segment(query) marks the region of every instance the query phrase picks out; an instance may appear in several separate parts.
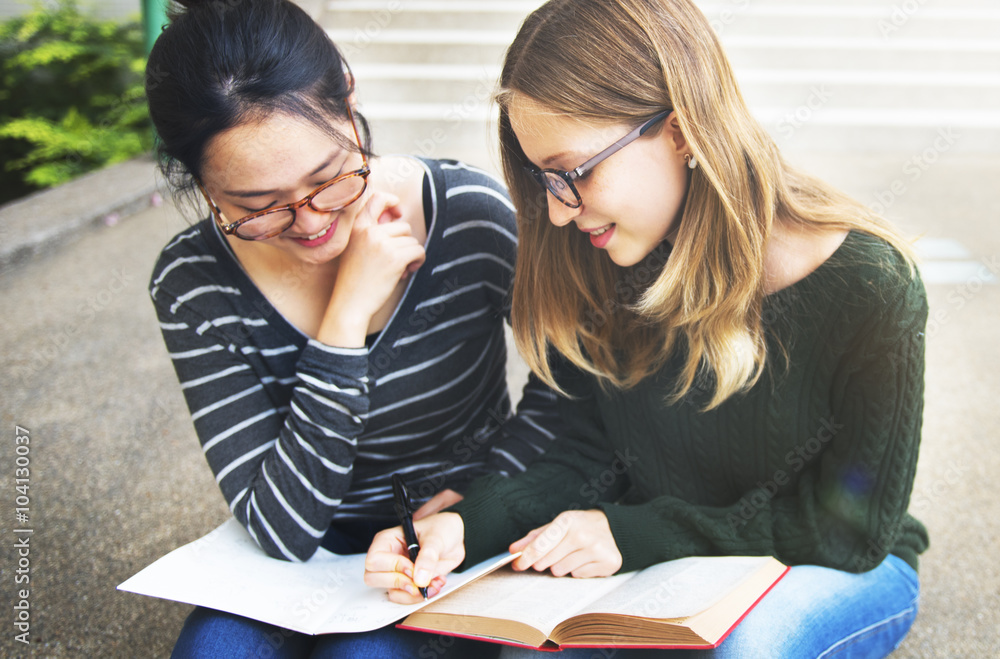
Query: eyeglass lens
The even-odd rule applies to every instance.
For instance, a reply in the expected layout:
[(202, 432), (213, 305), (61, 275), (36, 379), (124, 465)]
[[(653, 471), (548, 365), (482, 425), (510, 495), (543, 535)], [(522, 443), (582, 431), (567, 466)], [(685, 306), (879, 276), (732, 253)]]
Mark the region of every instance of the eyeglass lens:
[(574, 191), (566, 180), (561, 176), (553, 172), (542, 172), (543, 181), (546, 188), (558, 199), (565, 204), (575, 207), (580, 203)]
[[(332, 212), (340, 210), (360, 197), (366, 187), (366, 178), (360, 175), (351, 175), (322, 189), (311, 198), (310, 206), (320, 212)], [(270, 237), (282, 232), (291, 226), (295, 218), (295, 212), (289, 209), (282, 209), (247, 220), (236, 228), (236, 234), (242, 238), (259, 239)]]

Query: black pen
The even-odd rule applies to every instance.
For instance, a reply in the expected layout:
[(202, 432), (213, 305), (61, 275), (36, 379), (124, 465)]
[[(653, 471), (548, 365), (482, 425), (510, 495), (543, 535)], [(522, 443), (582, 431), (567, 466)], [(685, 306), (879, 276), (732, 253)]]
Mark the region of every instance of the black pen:
[[(414, 564), (419, 553), (419, 546), (412, 519), (413, 510), (406, 486), (402, 478), (397, 474), (393, 474), (392, 479), (394, 498), (394, 507), (403, 529), (409, 557)], [(420, 592), (426, 601), (428, 597), (427, 587), (419, 587)]]

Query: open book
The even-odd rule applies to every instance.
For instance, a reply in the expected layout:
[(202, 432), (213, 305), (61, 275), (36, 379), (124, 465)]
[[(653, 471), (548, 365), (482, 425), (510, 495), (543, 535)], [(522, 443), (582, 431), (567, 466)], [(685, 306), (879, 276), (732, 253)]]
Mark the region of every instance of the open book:
[(598, 579), (557, 578), (545, 573), (514, 573), (508, 566), (486, 575), (408, 616), (400, 627), (538, 648), (577, 647), (711, 648), (716, 647), (789, 569), (772, 557), (690, 557), (655, 565), (640, 571)]
[(213, 608), (308, 634), (370, 631), (393, 623), (408, 615), (405, 626), (537, 647), (544, 644), (620, 646), (639, 645), (706, 647), (717, 644), (788, 569), (770, 557), (687, 558), (658, 565), (638, 572), (598, 579), (557, 578), (539, 573), (515, 573), (504, 566), (515, 557), (507, 554), (484, 562), (464, 572), (449, 575), (445, 589), (432, 600), (412, 605), (390, 603), (384, 592), (366, 586), (363, 581), (365, 555), (336, 555), (321, 548), (305, 563), (292, 563), (269, 558), (233, 518), (207, 535), (168, 554), (117, 587), (121, 590)]

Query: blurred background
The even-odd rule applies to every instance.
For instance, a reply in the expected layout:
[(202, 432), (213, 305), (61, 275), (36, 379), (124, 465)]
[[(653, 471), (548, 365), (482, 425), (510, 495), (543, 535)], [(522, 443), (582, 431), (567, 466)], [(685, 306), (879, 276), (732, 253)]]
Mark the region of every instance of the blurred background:
[[(115, 586), (163, 554), (206, 533), (229, 514), (200, 451), (145, 289), (157, 253), (176, 232), (200, 217), (176, 210), (149, 154), (152, 137), (142, 96), (144, 55), (164, 16), (159, 0), (52, 1), (32, 4), (3, 0), (0, 11), (0, 315), (3, 319), (0, 401), (4, 435), (0, 450), (0, 605), (8, 621), (15, 604), (15, 529), (31, 528), (30, 645), (19, 643), (9, 622), (0, 636), (0, 655), (15, 657), (167, 657), (189, 606), (114, 591)], [(831, 181), (901, 225), (917, 242), (930, 301), (924, 436), (911, 511), (929, 526), (932, 546), (921, 561), (922, 611), (897, 657), (1000, 656), (1000, 455), (995, 438), (1000, 416), (995, 401), (1000, 391), (1000, 228), (1000, 8), (994, 0), (696, 0), (722, 38), (750, 106), (792, 162)], [(377, 151), (459, 159), (498, 172), (492, 96), (503, 53), (524, 16), (541, 3), (530, 0), (303, 0), (299, 3), (327, 29), (353, 67), (362, 111), (371, 121)], [(13, 484), (17, 427), (30, 431), (30, 489), (23, 495)], [(509, 376), (515, 396), (527, 373), (512, 351)], [(27, 520), (14, 517), (19, 494), (30, 499)], [(218, 0), (238, 12), (241, 0)]]

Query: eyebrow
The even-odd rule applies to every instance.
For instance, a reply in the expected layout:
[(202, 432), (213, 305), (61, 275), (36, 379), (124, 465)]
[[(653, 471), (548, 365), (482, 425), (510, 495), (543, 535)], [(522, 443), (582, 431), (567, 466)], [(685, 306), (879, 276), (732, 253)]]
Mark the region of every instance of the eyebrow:
[[(273, 188), (272, 190), (249, 191), (241, 190), (224, 190), (223, 193), (229, 196), (243, 198), (247, 198), (272, 195), (281, 191)], [(335, 152), (324, 162), (308, 174), (307, 173), (306, 178), (314, 176), (331, 165), (341, 152)]]

